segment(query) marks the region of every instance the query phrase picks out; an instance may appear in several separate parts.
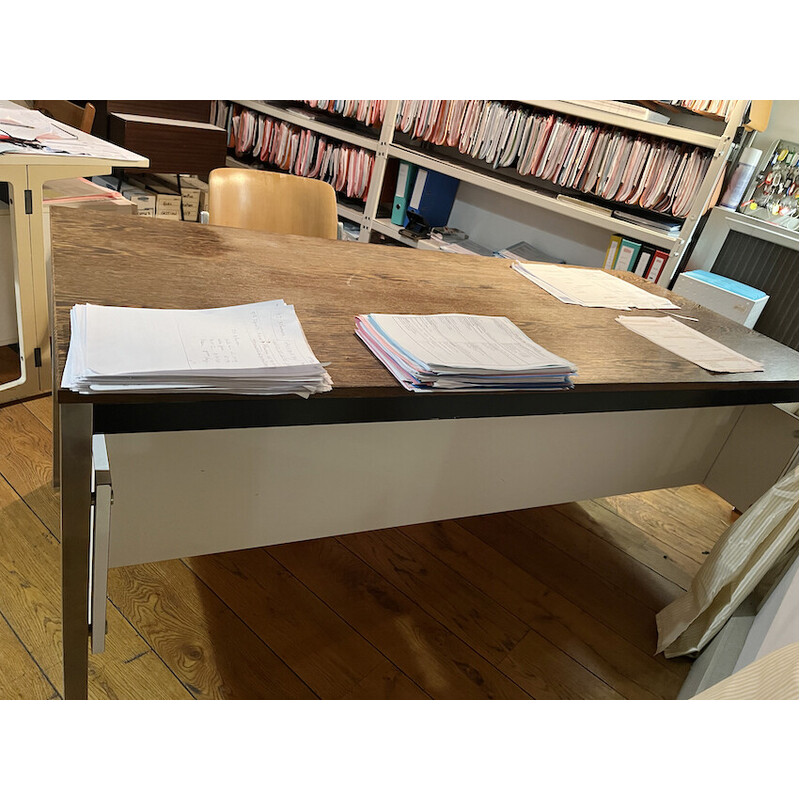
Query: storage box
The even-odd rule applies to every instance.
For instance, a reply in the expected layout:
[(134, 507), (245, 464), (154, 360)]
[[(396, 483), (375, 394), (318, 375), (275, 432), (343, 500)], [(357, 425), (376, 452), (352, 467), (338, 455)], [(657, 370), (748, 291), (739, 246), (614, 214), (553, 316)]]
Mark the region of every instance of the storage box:
[(179, 194), (149, 177), (145, 176), (129, 177), (131, 185), (154, 196), (154, 217), (181, 220), (181, 198)]
[(190, 176), (180, 175), (180, 184), (177, 175), (167, 174), (159, 174), (152, 176), (162, 184), (174, 191), (179, 191), (182, 199), (182, 208), (184, 221), (188, 221), (197, 222), (201, 206), (202, 190), (196, 186), (192, 185)]
[(127, 187), (123, 187), (122, 195), (136, 205), (138, 216), (154, 217), (156, 213), (156, 196), (154, 193), (132, 186), (128, 183)]
[(187, 176), (181, 175), (181, 183), (197, 189), (200, 191), (199, 206), (199, 211), (208, 211), (209, 191), (209, 187), (208, 183), (204, 181), (197, 176), (193, 175)]
[(156, 207), (156, 195), (141, 186), (135, 186), (112, 175), (106, 176), (96, 176), (92, 178), (92, 182), (100, 186), (120, 192), (123, 197), (133, 203), (136, 213), (140, 216), (155, 217)]
[(675, 293), (695, 302), (749, 328), (753, 328), (769, 298), (767, 293), (718, 274), (701, 270), (693, 270), (679, 275), (673, 289)]

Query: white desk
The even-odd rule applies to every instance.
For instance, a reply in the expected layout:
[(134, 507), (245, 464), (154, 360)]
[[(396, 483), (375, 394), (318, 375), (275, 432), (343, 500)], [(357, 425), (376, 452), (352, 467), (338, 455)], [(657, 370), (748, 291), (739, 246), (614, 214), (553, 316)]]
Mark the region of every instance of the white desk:
[[(113, 167), (147, 167), (148, 159), (58, 123), (88, 147), (114, 148), (109, 150), (114, 156), (99, 157), (0, 153), (0, 183), (9, 183), (14, 282), (17, 293), (16, 301), (20, 352), (22, 369), (20, 378), (0, 386), (0, 404), (48, 392), (52, 386), (51, 338), (49, 289), (50, 279), (47, 273), (45, 230), (43, 214), (43, 186), (47, 181), (72, 177), (88, 177), (110, 173)], [(19, 110), (20, 106), (8, 101), (0, 101), (0, 112)]]

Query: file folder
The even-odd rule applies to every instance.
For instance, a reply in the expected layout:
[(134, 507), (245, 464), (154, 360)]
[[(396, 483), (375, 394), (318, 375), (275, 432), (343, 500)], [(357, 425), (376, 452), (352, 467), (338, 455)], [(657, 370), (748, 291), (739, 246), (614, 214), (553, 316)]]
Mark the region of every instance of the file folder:
[(656, 250), (652, 258), (645, 276), (646, 280), (653, 282), (657, 281), (669, 257), (669, 253), (662, 250)]
[(643, 243), (633, 271), (637, 275), (644, 277), (649, 267), (651, 259), (655, 252), (655, 247)]
[(459, 183), (458, 179), (428, 170), (419, 168), (417, 172), (413, 190), (407, 206), (407, 211), (412, 211), (422, 217), (427, 225), (431, 227), (439, 227), (447, 224)]
[(408, 222), (407, 207), (417, 170), (417, 166), (401, 161), (398, 170), (398, 174), (391, 216), (391, 222), (402, 227), (406, 226)]
[(603, 269), (609, 270), (614, 269), (615, 263), (618, 256), (618, 252), (622, 239), (621, 235), (615, 235), (611, 237), (604, 261), (603, 265)]
[(614, 265), (614, 270), (631, 271), (634, 269), (639, 252), (641, 248), (641, 243), (634, 240), (623, 238), (620, 243), (619, 250), (616, 261)]

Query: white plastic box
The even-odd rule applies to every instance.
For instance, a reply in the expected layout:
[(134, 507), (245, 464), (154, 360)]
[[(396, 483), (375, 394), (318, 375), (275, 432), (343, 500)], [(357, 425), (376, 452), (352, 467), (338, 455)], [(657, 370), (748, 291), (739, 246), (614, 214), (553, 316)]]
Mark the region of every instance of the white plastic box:
[(675, 293), (697, 303), (749, 328), (753, 328), (769, 298), (767, 294), (762, 291), (717, 274), (699, 269), (679, 274), (673, 289)]

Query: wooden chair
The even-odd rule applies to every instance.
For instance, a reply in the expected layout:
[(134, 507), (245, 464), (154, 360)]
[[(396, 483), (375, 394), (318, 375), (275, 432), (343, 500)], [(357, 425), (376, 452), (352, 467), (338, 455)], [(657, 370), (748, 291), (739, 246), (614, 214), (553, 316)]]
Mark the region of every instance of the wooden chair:
[(337, 239), (338, 223), (335, 190), (324, 181), (291, 175), (250, 169), (222, 168), (211, 171), (209, 177), (209, 224), (284, 234), (294, 234), (331, 239)]
[(58, 121), (87, 133), (91, 133), (96, 111), (94, 104), (88, 103), (83, 107), (66, 100), (35, 100), (31, 102), (33, 108)]

